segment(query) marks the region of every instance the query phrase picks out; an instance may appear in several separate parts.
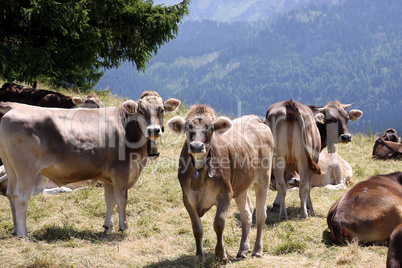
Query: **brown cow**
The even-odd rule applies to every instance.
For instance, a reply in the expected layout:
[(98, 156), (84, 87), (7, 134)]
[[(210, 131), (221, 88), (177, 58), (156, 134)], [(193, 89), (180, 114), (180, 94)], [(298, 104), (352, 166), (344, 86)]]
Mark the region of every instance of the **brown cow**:
[(129, 100), (123, 103), (122, 107), (111, 107), (95, 109), (72, 109), (46, 108), (10, 102), (0, 103), (0, 154), (8, 174), (8, 186), (6, 194), (10, 202), (13, 217), (15, 234), (21, 237), (27, 235), (26, 222), (26, 215), (29, 197), (37, 185), (42, 183), (49, 178), (60, 186), (79, 181), (88, 180), (99, 180), (104, 182), (106, 206), (106, 215), (104, 224), (105, 232), (113, 231), (112, 212), (117, 204), (119, 216), (119, 229), (124, 231), (127, 227), (126, 216), (127, 192), (137, 181), (142, 170), (147, 162), (147, 138), (154, 140), (162, 135), (164, 112), (174, 111), (181, 102), (175, 99), (163, 101), (159, 94), (153, 91), (148, 91), (143, 93), (138, 101)]
[(400, 137), (399, 137), (394, 129), (388, 129), (384, 135), (376, 139), (372, 154), (374, 158), (381, 159), (381, 160), (402, 158), (402, 146)]
[(168, 121), (168, 126), (177, 134), (185, 133), (187, 138), (182, 148), (180, 159), (178, 177), (182, 189), (184, 205), (191, 219), (193, 231), (196, 243), (196, 253), (198, 257), (205, 258), (202, 247), (203, 229), (201, 218), (213, 205), (217, 206), (214, 227), (217, 237), (217, 243), (215, 249), (216, 256), (223, 261), (227, 261), (227, 255), (224, 248), (223, 235), (226, 215), (232, 198), (234, 198), (240, 211), (242, 230), (242, 236), (237, 258), (244, 258), (250, 250), (249, 241), (249, 234), (252, 221), (253, 207), (247, 191), (252, 184), (256, 194), (256, 211), (257, 235), (253, 252), (254, 256), (262, 257), (262, 230), (265, 224), (266, 216), (266, 200), (270, 179), (271, 172), (273, 139), (270, 129), (255, 116), (245, 116), (237, 119), (232, 122), (228, 119), (224, 118), (215, 119), (214, 111), (210, 107), (202, 105), (197, 105), (192, 107), (186, 118), (176, 117)]
[(327, 222), (331, 234), (330, 236), (332, 241), (337, 244), (343, 244), (356, 238), (362, 243), (383, 243), (388, 241), (392, 232), (394, 231), (396, 227), (402, 223), (402, 171), (389, 174), (372, 176), (364, 181), (358, 183), (349, 190), (333, 204), (328, 213)]
[(387, 262), (386, 264), (387, 268), (401, 268), (402, 266), (402, 224), (400, 224), (392, 233), (390, 239), (388, 252), (387, 257)]
[(276, 179), (276, 187), (278, 191), (279, 207), (279, 211), (281, 218), (287, 218), (285, 202), (286, 193), (285, 172), (293, 173), (295, 170), (300, 174), (299, 193), (301, 201), (301, 209), (300, 218), (308, 217), (307, 208), (313, 211), (310, 196), (310, 192), (312, 177), (312, 173), (321, 174), (321, 170), (317, 165), (319, 154), (324, 147), (328, 146), (330, 152), (334, 152), (334, 144), (340, 142), (344, 143), (352, 140), (351, 134), (349, 133), (347, 124), (349, 119), (356, 120), (362, 116), (362, 112), (358, 110), (345, 111), (352, 105), (343, 105), (336, 101), (328, 103), (325, 107), (319, 108), (313, 106), (309, 107), (296, 101), (289, 100), (276, 103), (269, 107), (266, 115), (265, 122), (271, 128), (274, 138), (275, 145), (274, 150), (274, 157), (273, 174)]
[(14, 83), (5, 83), (0, 90), (0, 101), (7, 102), (15, 102), (44, 107), (69, 108), (74, 108), (78, 107), (85, 108), (96, 108), (103, 107), (102, 103), (97, 97), (95, 93), (91, 93), (84, 99), (77, 97), (73, 97), (67, 96), (58, 92), (54, 92), (46, 90), (40, 90), (24, 86), (19, 85)]

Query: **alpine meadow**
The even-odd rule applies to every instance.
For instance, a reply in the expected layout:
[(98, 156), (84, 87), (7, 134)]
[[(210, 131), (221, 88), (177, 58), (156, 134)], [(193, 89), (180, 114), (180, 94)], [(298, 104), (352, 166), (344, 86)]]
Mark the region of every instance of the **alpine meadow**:
[[(27, 195), (28, 189), (16, 171), (9, 172), (9, 192), (4, 196), (5, 169), (0, 169), (0, 228), (0, 267), (40, 268), (47, 267), (83, 268), (88, 267), (178, 267), (182, 268), (247, 267), (353, 267), (370, 268), (387, 267), (388, 242), (362, 244), (358, 239), (345, 240), (345, 245), (335, 245), (327, 218), (330, 207), (355, 185), (375, 175), (402, 171), (402, 147), (396, 159), (380, 160), (373, 156), (373, 147), (380, 136), (393, 128), (402, 138), (402, 0), (140, 0), (40, 0), (7, 2), (0, 19), (0, 84), (11, 82), (65, 95), (84, 98), (94, 92), (104, 108), (70, 110), (86, 115), (100, 111), (95, 123), (83, 116), (78, 120), (84, 130), (90, 125), (95, 131), (68, 130), (64, 119), (64, 128), (56, 122), (67, 109), (35, 107), (35, 111), (45, 111), (39, 120), (28, 112), (14, 112), (13, 105), (0, 99), (0, 129), (2, 134), (8, 121), (23, 122), (20, 129), (9, 127), (11, 135), (0, 137), (0, 154), (10, 171), (19, 163), (31, 163), (42, 168), (30, 173), (32, 185), (38, 183), (44, 170), (57, 177), (56, 169), (65, 162), (73, 163), (58, 182), (89, 182), (82, 187), (64, 193)], [(274, 203), (278, 193), (271, 182), (264, 207), (261, 201), (257, 215), (256, 201), (261, 199), (261, 187), (251, 178), (254, 187), (248, 188), (249, 201), (244, 193), (224, 205), (228, 210), (218, 215), (218, 204), (224, 197), (209, 202), (212, 207), (208, 210), (201, 204), (204, 196), (211, 196), (223, 188), (222, 179), (212, 167), (212, 139), (233, 127), (235, 119), (245, 115), (256, 115), (255, 121), (271, 134), (267, 111), (272, 104), (288, 100), (306, 105), (311, 121), (298, 122), (302, 116), (299, 107), (284, 115), (286, 127), (292, 124), (279, 139), (300, 155), (283, 157), (295, 169), (301, 163), (319, 162), (303, 153), (328, 146), (322, 151), (331, 157), (335, 151), (351, 168), (351, 180), (343, 187), (311, 187), (311, 200), (307, 197), (307, 218), (301, 218), (301, 194), (297, 186), (286, 192), (286, 218), (281, 217)], [(90, 161), (78, 162), (78, 145), (48, 146), (53, 140), (60, 141), (74, 131), (93, 138), (106, 153), (99, 157), (96, 150), (84, 152)], [(121, 158), (112, 163), (106, 149), (118, 147), (121, 138), (127, 148), (135, 142), (124, 135), (130, 131), (134, 138), (141, 135), (143, 160), (126, 160), (130, 167), (122, 166)], [(199, 151), (186, 158), (191, 165), (186, 193), (180, 171), (191, 136), (198, 138), (208, 132), (210, 136), (200, 143)], [(205, 110), (215, 110), (215, 117), (202, 126), (185, 124), (195, 104), (206, 104)], [(17, 216), (24, 220), (15, 208), (25, 206), (29, 197), (25, 232), (20, 235), (15, 229)], [(121, 124), (121, 117), (129, 120), (114, 137), (101, 123), (104, 118), (112, 126)], [(331, 101), (343, 109), (325, 123), (328, 112), (322, 107)], [(140, 102), (144, 95), (160, 102), (161, 106), (148, 102), (149, 113), (144, 115)], [(216, 250), (222, 228), (225, 258), (220, 260)], [(252, 254), (261, 230), (262, 225), (262, 254)], [(322, 143), (316, 149), (307, 148), (305, 140), (311, 138)], [(243, 237), (242, 222), (251, 223), (249, 239)], [(276, 144), (274, 140), (267, 154), (271, 169)], [(111, 118), (104, 111), (112, 111), (114, 106), (120, 108), (118, 116)], [(57, 153), (61, 160), (45, 159), (46, 152)], [(34, 130), (42, 125), (51, 126), (41, 129), (45, 135), (39, 137)], [(208, 179), (209, 192), (200, 189), (205, 180), (200, 173)], [(339, 117), (348, 124), (349, 129), (334, 123)], [(394, 210), (396, 222), (402, 218), (402, 209)], [(123, 174), (129, 178), (116, 182), (115, 174)], [(134, 173), (131, 165), (147, 163)], [(309, 165), (303, 173), (307, 177), (314, 173)], [(158, 129), (158, 134), (147, 134), (150, 126)], [(30, 22), (43, 23), (46, 27), (31, 27)], [(304, 146), (294, 146), (297, 134)], [(308, 188), (299, 176), (300, 190)], [(242, 132), (238, 135), (241, 142), (249, 138)], [(262, 218), (261, 207), (266, 209), (267, 219)], [(225, 159), (229, 165), (234, 162), (232, 155)], [(200, 213), (203, 230), (197, 229)], [(128, 127), (134, 125), (140, 129), (136, 133)], [(180, 124), (178, 128), (170, 124), (176, 119)], [(109, 134), (108, 147), (102, 137)], [(244, 160), (252, 154), (244, 149)], [(28, 164), (16, 167), (28, 171)], [(5, 149), (6, 141), (16, 142)], [(234, 191), (225, 188), (231, 199)], [(242, 165), (242, 175), (250, 171)], [(197, 178), (198, 188), (193, 186), (193, 178)], [(225, 123), (214, 127), (219, 118)], [(318, 133), (325, 128), (326, 138)], [(195, 241), (202, 236), (202, 246)], [(72, 170), (79, 165), (81, 173)], [(399, 137), (394, 144), (402, 145)], [(84, 141), (79, 149), (86, 150)], [(337, 138), (333, 144), (330, 134)], [(337, 139), (346, 135), (347, 141)], [(310, 211), (309, 200), (315, 210)], [(204, 260), (199, 253), (201, 246)]]

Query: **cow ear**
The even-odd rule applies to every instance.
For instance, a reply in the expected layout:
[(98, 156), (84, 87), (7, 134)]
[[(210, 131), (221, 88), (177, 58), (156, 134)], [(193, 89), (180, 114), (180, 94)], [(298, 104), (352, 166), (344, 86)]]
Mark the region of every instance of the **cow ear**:
[(359, 110), (353, 109), (351, 110), (350, 110), (348, 114), (349, 114), (349, 119), (353, 121), (355, 121), (359, 119), (363, 114), (363, 112)]
[(83, 102), (82, 98), (78, 97), (73, 97), (72, 99), (73, 103), (77, 106), (81, 105)]
[(179, 135), (184, 133), (185, 125), (185, 121), (182, 117), (178, 116), (175, 117), (171, 119), (167, 122), (167, 125), (175, 134)]
[(123, 106), (124, 110), (128, 113), (133, 114), (137, 113), (138, 107), (138, 106), (137, 102), (136, 102), (132, 100), (127, 100), (129, 101), (125, 101), (122, 106)]
[(179, 106), (180, 106), (181, 102), (179, 100), (172, 98), (168, 100), (164, 103), (164, 105), (165, 111), (169, 113), (169, 112), (173, 112), (176, 111)]
[(231, 128), (233, 125), (232, 121), (230, 119), (223, 117), (219, 117), (214, 123), (214, 131), (218, 134), (222, 134)]
[(321, 124), (325, 124), (325, 117), (323, 113), (319, 112), (315, 114), (315, 118), (316, 122), (320, 123)]

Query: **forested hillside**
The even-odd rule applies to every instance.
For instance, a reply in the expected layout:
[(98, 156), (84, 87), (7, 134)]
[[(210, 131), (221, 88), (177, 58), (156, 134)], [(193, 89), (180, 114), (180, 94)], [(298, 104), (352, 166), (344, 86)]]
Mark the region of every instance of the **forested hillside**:
[(355, 102), (355, 108), (363, 110), (364, 114), (360, 120), (349, 125), (352, 131), (367, 131), (371, 129), (376, 132), (392, 127), (402, 132), (402, 26), (402, 1), (362, 0), (350, 0), (336, 5), (312, 4), (292, 10), (269, 20), (250, 23), (240, 21), (229, 24), (210, 20), (196, 21), (186, 21), (181, 25), (178, 38), (168, 43), (150, 63), (145, 73), (138, 73), (131, 63), (125, 64), (120, 69), (107, 71), (95, 89), (110, 87), (113, 93), (136, 99), (143, 90), (156, 90), (164, 97), (176, 97), (182, 99), (188, 105), (201, 102), (209, 104), (217, 110), (229, 115), (235, 116), (252, 113), (263, 116), (271, 103), (287, 99), (294, 99), (307, 104), (324, 105), (331, 100), (338, 100), (344, 103)]

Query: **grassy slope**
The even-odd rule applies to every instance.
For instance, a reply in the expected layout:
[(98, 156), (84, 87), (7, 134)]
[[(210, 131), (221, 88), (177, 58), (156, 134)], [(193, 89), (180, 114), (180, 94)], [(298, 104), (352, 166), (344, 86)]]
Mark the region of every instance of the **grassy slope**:
[[(212, 224), (215, 208), (211, 209), (202, 219), (205, 231), (204, 244), (207, 259), (203, 264), (195, 261), (195, 244), (189, 218), (181, 201), (181, 191), (177, 178), (178, 158), (184, 138), (179, 138), (167, 130), (158, 146), (162, 156), (155, 161), (149, 162), (136, 185), (130, 190), (127, 210), (129, 230), (123, 234), (118, 232), (105, 235), (102, 227), (105, 214), (105, 204), (103, 190), (99, 185), (56, 196), (47, 195), (31, 196), (27, 220), (29, 239), (19, 239), (11, 235), (13, 228), (10, 206), (6, 197), (0, 196), (0, 267), (186, 267), (216, 267), (220, 265), (214, 261), (214, 248), (216, 239)], [(227, 250), (231, 263), (226, 267), (332, 267), (336, 266), (357, 267), (385, 267), (387, 246), (371, 246), (361, 247), (354, 243), (344, 247), (335, 246), (330, 243), (326, 222), (326, 215), (329, 208), (345, 191), (332, 191), (315, 187), (312, 191), (312, 199), (316, 214), (311, 216), (306, 220), (298, 220), (300, 203), (297, 191), (289, 192), (287, 198), (289, 221), (279, 221), (277, 214), (269, 213), (263, 238), (264, 256), (259, 259), (254, 258), (238, 261), (234, 258), (239, 247), (241, 231), (238, 211), (233, 200), (227, 220), (224, 236)], [(377, 161), (370, 158), (374, 138), (363, 135), (355, 135), (353, 143), (338, 146), (338, 151), (344, 159), (350, 163), (354, 171), (354, 181), (361, 181), (375, 174), (392, 172), (401, 169), (401, 161)], [(102, 100), (107, 105), (119, 105), (123, 100), (104, 96)], [(267, 205), (270, 209), (276, 193), (270, 190)], [(257, 231), (254, 226), (251, 233), (252, 246)], [(117, 212), (114, 213), (115, 229), (117, 229)], [(180, 109), (179, 114), (184, 116), (186, 109)]]

